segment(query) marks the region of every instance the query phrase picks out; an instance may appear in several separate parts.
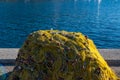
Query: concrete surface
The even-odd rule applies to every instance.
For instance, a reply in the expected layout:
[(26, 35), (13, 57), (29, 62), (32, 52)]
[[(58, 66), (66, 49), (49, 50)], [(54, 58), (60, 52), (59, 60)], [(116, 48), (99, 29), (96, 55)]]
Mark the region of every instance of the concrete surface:
[[(0, 48), (0, 63), (4, 64), (8, 64), (11, 63), (9, 64), (14, 64), (14, 62), (17, 56), (19, 49), (17, 48)], [(105, 59), (105, 61), (106, 59), (108, 63), (114, 63), (115, 65), (120, 64), (120, 49), (99, 49), (99, 51), (101, 54)], [(116, 61), (117, 64), (115, 64)]]
[[(20, 49), (16, 48), (0, 48), (0, 64), (1, 64), (5, 67), (6, 71), (5, 73), (12, 71), (14, 67), (16, 56), (17, 58), (18, 50)], [(101, 54), (105, 59), (113, 70), (115, 71), (118, 76), (120, 76), (120, 49), (99, 49), (99, 51)]]
[[(99, 49), (99, 51), (103, 57), (107, 60), (120, 60), (120, 49)], [(20, 48), (0, 48), (0, 59), (16, 59), (19, 49)]]
[(99, 51), (103, 57), (107, 60), (120, 60), (120, 49), (99, 49)]

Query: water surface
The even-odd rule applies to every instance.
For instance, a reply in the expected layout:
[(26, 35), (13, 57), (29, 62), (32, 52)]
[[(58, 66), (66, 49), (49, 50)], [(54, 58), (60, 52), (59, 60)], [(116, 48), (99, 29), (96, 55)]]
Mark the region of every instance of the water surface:
[(0, 4), (0, 48), (18, 48), (22, 45), (24, 40), (25, 40), (29, 33), (30, 33), (37, 30), (46, 29), (52, 29), (50, 28), (61, 30), (73, 31), (77, 32), (81, 32), (84, 34), (89, 36), (89, 38), (93, 39), (98, 48), (120, 48), (120, 0), (55, 0), (35, 2), (27, 0), (21, 2), (19, 1), (9, 2), (1, 1)]

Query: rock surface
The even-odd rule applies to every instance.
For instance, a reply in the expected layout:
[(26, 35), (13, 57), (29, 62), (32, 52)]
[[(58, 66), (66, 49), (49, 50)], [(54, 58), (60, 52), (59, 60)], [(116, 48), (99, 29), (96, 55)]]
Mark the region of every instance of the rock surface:
[(27, 39), (19, 51), (16, 61), (16, 66), (13, 71), (10, 75), (7, 80), (119, 80), (118, 78), (108, 65), (103, 58), (99, 53), (94, 44), (88, 37), (80, 33), (71, 32), (52, 30), (39, 30), (41, 31), (37, 31), (29, 35)]

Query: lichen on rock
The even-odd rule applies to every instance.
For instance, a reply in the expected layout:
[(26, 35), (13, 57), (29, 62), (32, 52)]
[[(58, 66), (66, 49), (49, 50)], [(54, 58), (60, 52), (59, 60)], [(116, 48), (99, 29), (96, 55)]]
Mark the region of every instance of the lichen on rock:
[(19, 51), (18, 55), (16, 59), (16, 63), (15, 67), (13, 71), (9, 76), (7, 80), (119, 80), (115, 73), (114, 72), (108, 65), (98, 51), (92, 40), (90, 40), (86, 35), (85, 37), (82, 33), (76, 32), (72, 32), (53, 30), (40, 30), (35, 32), (34, 32), (29, 35), (23, 45)]

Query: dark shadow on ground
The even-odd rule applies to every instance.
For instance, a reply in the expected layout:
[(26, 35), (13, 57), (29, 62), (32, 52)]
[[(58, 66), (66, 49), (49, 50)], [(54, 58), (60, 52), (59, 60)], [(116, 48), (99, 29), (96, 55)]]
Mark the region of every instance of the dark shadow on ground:
[(120, 60), (106, 60), (109, 66), (113, 66), (117, 67), (120, 66)]
[(0, 64), (3, 64), (4, 66), (11, 65), (15, 65), (15, 59), (0, 59)]
[[(3, 64), (5, 66), (9, 65), (14, 66), (15, 64), (15, 59), (0, 59), (0, 64)], [(106, 60), (110, 67), (111, 66), (120, 66), (120, 60)]]

